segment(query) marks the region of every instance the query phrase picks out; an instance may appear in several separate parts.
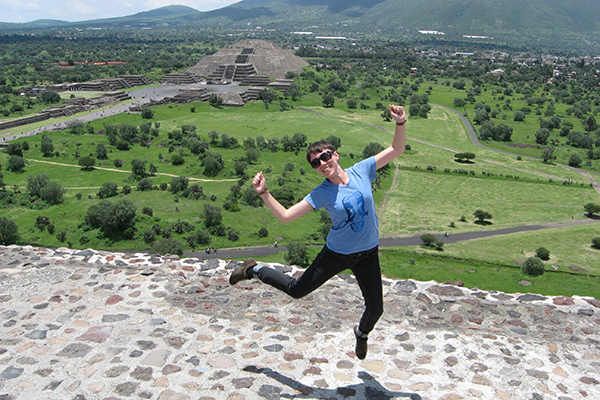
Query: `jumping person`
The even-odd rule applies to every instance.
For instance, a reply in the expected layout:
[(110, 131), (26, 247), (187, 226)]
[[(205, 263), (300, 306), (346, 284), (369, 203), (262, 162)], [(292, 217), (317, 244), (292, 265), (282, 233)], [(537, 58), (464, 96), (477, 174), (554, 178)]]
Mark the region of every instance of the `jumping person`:
[(366, 358), (368, 336), (383, 313), (383, 295), (381, 274), (378, 253), (379, 234), (377, 218), (371, 185), (376, 176), (376, 170), (382, 168), (404, 152), (406, 139), (405, 128), (406, 116), (402, 106), (389, 105), (390, 116), (396, 121), (394, 137), (391, 146), (345, 170), (339, 164), (340, 155), (330, 143), (323, 141), (313, 142), (307, 150), (306, 157), (311, 166), (326, 179), (299, 202), (287, 209), (283, 206), (268, 192), (262, 170), (253, 179), (252, 185), (272, 213), (283, 223), (293, 221), (306, 215), (311, 211), (323, 208), (329, 213), (333, 225), (327, 237), (326, 244), (311, 264), (298, 279), (263, 265), (259, 265), (251, 258), (244, 261), (230, 276), (230, 284), (234, 285), (243, 280), (257, 278), (295, 298), (300, 298), (312, 292), (334, 276), (349, 268), (357, 279), (366, 307), (359, 324), (353, 328), (356, 340), (355, 353), (360, 360)]

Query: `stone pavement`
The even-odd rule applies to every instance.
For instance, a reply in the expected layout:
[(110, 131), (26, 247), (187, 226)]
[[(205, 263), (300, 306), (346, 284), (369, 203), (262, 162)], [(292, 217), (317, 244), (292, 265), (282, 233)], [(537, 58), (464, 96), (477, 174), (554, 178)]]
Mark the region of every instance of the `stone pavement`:
[[(177, 257), (13, 246), (0, 247), (0, 400), (42, 399), (79, 400), (112, 399), (204, 400), (211, 399), (467, 399), (600, 399), (600, 301), (591, 298), (545, 297), (533, 294), (509, 294), (468, 289), (456, 285), (384, 279), (386, 313), (370, 335), (368, 356), (364, 362), (355, 358), (353, 328), (363, 311), (360, 293), (351, 276), (341, 275), (304, 299), (294, 300), (257, 281), (245, 281), (232, 288), (228, 283), (229, 272), (240, 262)], [(294, 267), (274, 265), (296, 275), (302, 272)]]

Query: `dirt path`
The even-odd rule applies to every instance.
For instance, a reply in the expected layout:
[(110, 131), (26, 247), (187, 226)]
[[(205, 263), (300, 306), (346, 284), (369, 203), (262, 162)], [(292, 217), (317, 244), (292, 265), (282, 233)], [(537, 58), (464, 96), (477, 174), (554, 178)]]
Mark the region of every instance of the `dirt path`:
[[(77, 165), (62, 163), (48, 161), (42, 160), (31, 159), (27, 159), (27, 161), (49, 164), (57, 165), (61, 166), (77, 168), (81, 168), (81, 166)], [(231, 182), (238, 181), (238, 179), (222, 179), (214, 180), (202, 178), (188, 177), (189, 180), (205, 182)], [(116, 172), (125, 173), (131, 173), (131, 171), (113, 168), (98, 167), (94, 167), (94, 169)], [(174, 174), (160, 173), (158, 172), (154, 175), (174, 177), (178, 177), (179, 175)]]

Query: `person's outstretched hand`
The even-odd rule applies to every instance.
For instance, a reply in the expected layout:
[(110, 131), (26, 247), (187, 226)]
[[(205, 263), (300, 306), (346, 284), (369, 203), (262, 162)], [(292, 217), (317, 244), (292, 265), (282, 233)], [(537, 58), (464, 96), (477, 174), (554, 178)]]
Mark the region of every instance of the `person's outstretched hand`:
[(402, 106), (394, 105), (389, 105), (389, 109), (391, 116), (396, 122), (397, 123), (401, 123), (405, 122), (407, 117), (406, 116), (404, 109)]
[(262, 171), (258, 173), (257, 173), (253, 179), (252, 184), (253, 188), (259, 193), (266, 191), (266, 180), (263, 175)]

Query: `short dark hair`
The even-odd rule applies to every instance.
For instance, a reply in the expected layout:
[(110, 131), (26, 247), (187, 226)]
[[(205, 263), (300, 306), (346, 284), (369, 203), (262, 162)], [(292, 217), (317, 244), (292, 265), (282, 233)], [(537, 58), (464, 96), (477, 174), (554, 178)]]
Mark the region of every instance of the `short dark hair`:
[(335, 152), (336, 150), (333, 145), (328, 142), (324, 141), (318, 141), (310, 144), (306, 152), (306, 158), (309, 163), (310, 163), (312, 154), (324, 152), (324, 151), (329, 150)]

